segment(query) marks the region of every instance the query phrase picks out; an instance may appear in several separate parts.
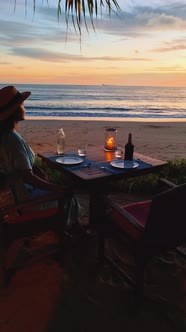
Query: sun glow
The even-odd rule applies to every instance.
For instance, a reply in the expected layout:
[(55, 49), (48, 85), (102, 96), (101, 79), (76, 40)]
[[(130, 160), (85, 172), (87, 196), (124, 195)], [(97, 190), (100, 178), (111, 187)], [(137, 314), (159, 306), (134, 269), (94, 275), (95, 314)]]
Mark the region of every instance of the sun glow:
[(61, 21), (58, 25), (56, 18), (51, 16), (56, 12), (45, 4), (36, 12), (35, 17), (31, 17), (32, 9), (28, 8), (28, 15), (25, 20), (23, 7), (20, 2), (14, 15), (12, 15), (10, 4), (6, 2), (0, 3), (1, 35), (1, 41), (0, 45), (1, 57), (0, 62), (1, 82), (28, 83), (67, 84), (98, 84), (127, 85), (151, 85), (186, 86), (186, 50), (184, 46), (186, 26), (186, 21), (182, 14), (186, 1), (180, 1), (180, 7), (175, 7), (173, 3), (168, 5), (166, 1), (162, 0), (160, 5), (158, 1), (153, 1), (153, 6), (143, 1), (136, 0), (134, 4), (129, 7), (122, 5), (125, 15), (114, 16), (110, 19), (104, 16), (100, 19), (98, 16), (96, 31), (91, 30), (89, 34), (83, 29), (81, 41), (77, 34), (70, 28), (66, 37), (65, 24)]

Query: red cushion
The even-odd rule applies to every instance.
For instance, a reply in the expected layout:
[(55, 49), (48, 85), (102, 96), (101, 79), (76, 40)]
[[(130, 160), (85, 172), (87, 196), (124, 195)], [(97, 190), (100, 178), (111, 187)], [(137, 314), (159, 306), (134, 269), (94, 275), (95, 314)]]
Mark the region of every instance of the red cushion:
[(149, 201), (140, 202), (132, 204), (125, 206), (125, 210), (126, 210), (134, 217), (144, 226), (145, 226), (150, 210), (151, 206), (151, 200), (147, 200)]
[(49, 209), (34, 211), (33, 213), (31, 212), (28, 214), (23, 215), (19, 216), (13, 216), (12, 220), (8, 220), (8, 224), (12, 224), (19, 223), (28, 222), (36, 219), (40, 219), (45, 218), (56, 215), (59, 211), (58, 208), (47, 208)]
[(125, 208), (125, 210), (131, 214), (143, 227), (141, 229), (137, 227), (127, 218), (118, 210), (114, 207), (113, 206), (110, 212), (109, 211), (109, 216), (112, 221), (115, 224), (120, 228), (120, 230), (129, 235), (133, 238), (135, 239), (139, 239), (142, 235), (143, 233), (143, 229), (147, 221), (151, 206), (151, 201), (149, 200), (147, 201), (141, 202), (123, 206), (120, 206), (120, 208)]

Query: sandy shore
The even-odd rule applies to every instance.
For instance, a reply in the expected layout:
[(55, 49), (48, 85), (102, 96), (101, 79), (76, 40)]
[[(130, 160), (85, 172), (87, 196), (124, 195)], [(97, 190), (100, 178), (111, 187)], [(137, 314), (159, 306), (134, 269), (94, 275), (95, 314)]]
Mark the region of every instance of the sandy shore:
[(26, 121), (19, 123), (19, 131), (37, 154), (38, 152), (51, 151), (56, 152), (56, 136), (59, 128), (63, 127), (66, 135), (66, 150), (76, 151), (78, 144), (78, 142), (85, 139), (89, 145), (104, 144), (104, 135), (106, 127), (113, 127), (117, 129), (117, 142), (123, 144), (127, 141), (128, 133), (132, 131), (133, 137), (133, 142), (135, 147), (135, 151), (141, 153), (164, 160), (173, 160), (179, 158), (186, 158), (186, 121), (179, 122), (153, 121), (127, 121), (89, 120), (81, 119), (83, 120), (72, 119), (74, 120), (60, 119), (56, 120), (42, 119), (36, 120), (26, 119)]

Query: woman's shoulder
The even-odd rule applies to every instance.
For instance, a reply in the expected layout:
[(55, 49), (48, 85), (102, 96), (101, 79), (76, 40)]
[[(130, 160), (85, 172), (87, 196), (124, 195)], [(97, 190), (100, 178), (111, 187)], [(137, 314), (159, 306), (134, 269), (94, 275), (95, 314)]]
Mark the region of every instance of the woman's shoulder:
[(11, 131), (7, 133), (4, 137), (4, 142), (5, 140), (7, 144), (15, 144), (17, 143), (18, 145), (20, 141), (21, 143), (21, 137), (17, 132)]
[(14, 131), (10, 131), (6, 134), (7, 138), (15, 140), (21, 140), (21, 136), (17, 133), (19, 132)]

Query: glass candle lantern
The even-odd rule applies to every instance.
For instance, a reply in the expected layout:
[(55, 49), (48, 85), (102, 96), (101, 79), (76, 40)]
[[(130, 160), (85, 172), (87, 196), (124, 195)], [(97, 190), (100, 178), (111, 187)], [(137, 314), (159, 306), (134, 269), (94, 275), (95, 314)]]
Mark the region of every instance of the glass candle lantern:
[(116, 134), (117, 130), (114, 128), (107, 128), (105, 132), (105, 151), (115, 151), (116, 147), (117, 147), (116, 140)]

